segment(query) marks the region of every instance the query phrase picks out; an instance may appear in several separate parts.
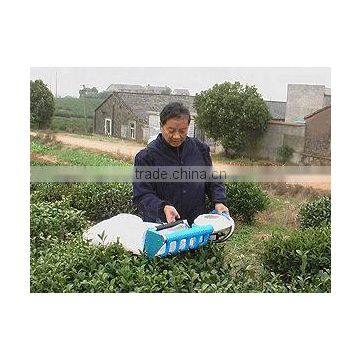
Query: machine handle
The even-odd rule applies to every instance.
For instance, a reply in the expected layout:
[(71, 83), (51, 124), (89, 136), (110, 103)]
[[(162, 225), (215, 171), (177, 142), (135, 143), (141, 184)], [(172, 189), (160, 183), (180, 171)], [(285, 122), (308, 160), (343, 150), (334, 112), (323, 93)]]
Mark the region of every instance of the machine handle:
[[(224, 216), (228, 219), (230, 219), (230, 215), (229, 212), (223, 211), (222, 213), (221, 211), (220, 215)], [(219, 214), (216, 210), (215, 209), (211, 211), (211, 214)]]
[(171, 228), (180, 224), (184, 223), (184, 220), (178, 220), (176, 221), (171, 223), (163, 224), (159, 225), (155, 227), (157, 231), (165, 229)]

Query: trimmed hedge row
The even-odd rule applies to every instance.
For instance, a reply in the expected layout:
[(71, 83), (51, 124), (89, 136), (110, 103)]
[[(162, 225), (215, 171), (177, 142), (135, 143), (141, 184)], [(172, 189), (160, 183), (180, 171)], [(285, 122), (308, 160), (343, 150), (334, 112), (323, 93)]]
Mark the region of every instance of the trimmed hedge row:
[[(247, 272), (225, 259), (225, 253), (221, 244), (207, 246), (206, 248), (173, 257), (149, 260), (144, 256), (134, 256), (116, 244), (105, 246), (90, 245), (81, 239), (81, 233), (88, 225), (88, 220), (100, 221), (122, 212), (129, 213), (136, 213), (131, 201), (132, 195), (132, 184), (34, 184), (31, 189), (31, 292), (230, 292), (253, 291), (259, 284), (248, 276)], [(234, 198), (232, 204), (237, 214), (246, 218), (253, 217), (258, 209), (247, 204), (241, 207)], [(238, 193), (232, 185), (232, 195), (243, 193), (248, 186), (249, 190), (244, 197), (248, 200), (259, 195), (256, 188), (251, 185), (240, 185)]]
[(158, 258), (150, 260), (143, 256), (133, 256), (116, 244), (105, 246), (90, 245), (78, 239), (70, 242), (56, 243), (44, 249), (32, 249), (31, 264), (31, 292), (236, 292), (241, 291), (243, 281), (242, 274), (237, 272), (229, 263), (225, 262), (221, 245), (210, 245), (205, 249), (178, 255), (176, 257)]
[[(81, 239), (81, 233), (88, 225), (88, 219), (98, 221), (121, 212), (134, 212), (131, 202), (131, 184), (38, 184), (32, 186), (31, 205), (31, 292), (239, 292), (255, 291), (278, 292), (329, 292), (331, 287), (330, 274), (330, 227), (294, 231), (290, 234), (276, 233), (264, 245), (263, 259), (264, 271), (262, 280), (253, 276), (245, 263), (241, 266), (226, 258), (226, 253), (221, 244), (212, 245), (200, 250), (162, 259), (149, 260), (145, 257), (134, 256), (116, 244), (108, 246), (99, 246), (89, 245)], [(268, 199), (254, 184), (227, 185), (230, 202), (229, 206), (233, 213), (242, 216), (255, 213), (266, 206)], [(256, 198), (258, 206), (252, 206), (250, 200)]]
[[(65, 184), (39, 184), (33, 185), (31, 197), (31, 202), (57, 201), (65, 198), (69, 199), (69, 204), (76, 209), (84, 211), (87, 217), (92, 221), (101, 221), (121, 213), (126, 213), (137, 214), (137, 210), (132, 203), (132, 185), (128, 183), (76, 184)], [(227, 183), (226, 188), (231, 214), (247, 223), (252, 223), (257, 213), (264, 210), (268, 206), (269, 200), (268, 196), (257, 184), (249, 183)]]

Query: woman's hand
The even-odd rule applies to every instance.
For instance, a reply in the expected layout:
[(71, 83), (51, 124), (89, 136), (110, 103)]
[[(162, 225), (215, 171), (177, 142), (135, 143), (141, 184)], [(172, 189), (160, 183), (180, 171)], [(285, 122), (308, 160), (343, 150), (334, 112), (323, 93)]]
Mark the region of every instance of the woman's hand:
[(223, 212), (229, 213), (229, 209), (223, 204), (221, 203), (216, 203), (215, 205), (215, 209), (220, 215)]
[(178, 220), (180, 217), (180, 216), (175, 208), (175, 207), (168, 205), (167, 204), (164, 208), (164, 211), (166, 218), (167, 221), (168, 223), (175, 222), (177, 218)]

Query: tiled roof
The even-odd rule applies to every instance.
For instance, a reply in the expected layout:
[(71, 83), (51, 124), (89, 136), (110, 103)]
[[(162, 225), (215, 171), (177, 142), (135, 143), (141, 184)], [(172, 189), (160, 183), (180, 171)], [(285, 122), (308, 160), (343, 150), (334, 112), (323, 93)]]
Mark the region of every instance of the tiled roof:
[(119, 91), (134, 91), (139, 92), (144, 90), (143, 86), (139, 85), (123, 84), (112, 84), (105, 90), (108, 91), (112, 91), (110, 92)]
[(332, 107), (330, 106), (332, 105), (327, 105), (329, 106), (326, 106), (314, 112), (312, 112), (312, 113), (305, 116), (304, 119), (307, 119), (313, 117), (314, 115), (326, 110)]
[[(186, 95), (173, 95), (151, 94), (144, 93), (122, 92), (114, 92), (115, 96), (122, 100), (137, 117), (146, 122), (148, 121), (149, 112), (153, 112), (160, 113), (163, 108), (170, 102), (181, 102), (189, 109), (190, 113), (196, 113), (193, 103), (194, 99), (194, 96)], [(285, 119), (286, 102), (276, 101), (265, 101), (265, 102), (269, 109), (273, 121), (274, 120), (281, 120)]]
[(149, 112), (155, 112), (160, 113), (163, 108), (170, 102), (181, 102), (189, 109), (190, 113), (196, 113), (193, 104), (193, 96), (175, 95), (146, 94), (144, 93), (139, 94), (135, 93), (126, 93), (118, 92), (114, 94), (120, 99), (131, 109), (134, 114), (144, 121), (148, 121)]
[(160, 94), (165, 91), (171, 91), (171, 89), (167, 87), (157, 86), (153, 86), (149, 85), (145, 86), (128, 84), (112, 84), (105, 90), (108, 92), (126, 92), (141, 93)]
[(190, 95), (190, 93), (188, 89), (174, 89), (173, 92), (174, 95)]

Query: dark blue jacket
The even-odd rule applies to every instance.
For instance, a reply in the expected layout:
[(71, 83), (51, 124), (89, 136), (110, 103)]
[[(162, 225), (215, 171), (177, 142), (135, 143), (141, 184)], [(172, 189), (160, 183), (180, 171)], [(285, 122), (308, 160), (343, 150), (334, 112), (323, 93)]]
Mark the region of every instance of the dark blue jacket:
[[(144, 221), (155, 222), (166, 222), (166, 218), (163, 210), (165, 205), (171, 205), (175, 207), (182, 219), (186, 219), (191, 224), (198, 215), (206, 213), (209, 209), (205, 208), (206, 195), (208, 196), (213, 206), (217, 202), (226, 204), (227, 201), (224, 186), (221, 182), (161, 182), (133, 182), (133, 202), (137, 207), (141, 217)], [(135, 166), (212, 166), (212, 162), (210, 154), (209, 146), (194, 138), (187, 137), (180, 147), (173, 147), (164, 140), (160, 133), (157, 138), (135, 156)]]

